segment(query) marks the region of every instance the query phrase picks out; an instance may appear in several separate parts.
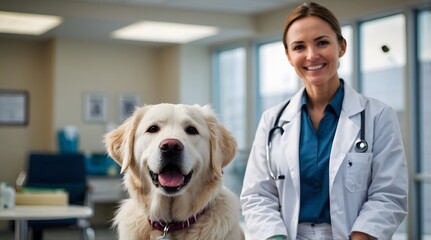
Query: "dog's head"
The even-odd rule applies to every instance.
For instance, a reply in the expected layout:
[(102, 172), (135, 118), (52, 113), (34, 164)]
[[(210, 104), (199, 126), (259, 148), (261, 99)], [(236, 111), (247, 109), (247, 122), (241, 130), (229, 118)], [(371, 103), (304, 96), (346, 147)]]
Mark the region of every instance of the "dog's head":
[(176, 196), (182, 194), (193, 181), (200, 181), (204, 178), (221, 179), (222, 169), (233, 160), (237, 147), (235, 140), (232, 136), (218, 121), (213, 111), (209, 106), (162, 104), (138, 107), (132, 116), (116, 129), (105, 135), (105, 141), (108, 153), (121, 167), (121, 171), (125, 172), (130, 166), (136, 168), (140, 179), (165, 196)]

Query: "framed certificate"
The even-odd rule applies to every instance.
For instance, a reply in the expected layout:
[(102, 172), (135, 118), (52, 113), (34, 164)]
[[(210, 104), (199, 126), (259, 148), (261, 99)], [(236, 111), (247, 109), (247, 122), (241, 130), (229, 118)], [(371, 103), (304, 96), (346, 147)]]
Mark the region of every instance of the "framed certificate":
[(84, 117), (85, 121), (90, 122), (96, 123), (100, 122), (102, 123), (107, 121), (107, 96), (103, 93), (92, 92), (90, 93), (86, 93), (84, 97)]
[(127, 119), (134, 111), (136, 107), (140, 105), (140, 99), (139, 95), (135, 94), (122, 94), (119, 96), (119, 100), (118, 104), (119, 104), (118, 120), (120, 123)]
[(27, 91), (13, 90), (0, 90), (0, 125), (22, 125), (24, 126), (28, 124), (29, 120), (28, 112), (29, 106), (29, 95)]

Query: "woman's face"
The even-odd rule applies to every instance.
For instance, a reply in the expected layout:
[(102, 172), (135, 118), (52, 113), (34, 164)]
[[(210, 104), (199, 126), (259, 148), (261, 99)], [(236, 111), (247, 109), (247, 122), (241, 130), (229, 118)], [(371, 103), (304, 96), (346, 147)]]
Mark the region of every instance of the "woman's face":
[(335, 33), (327, 22), (315, 16), (310, 16), (297, 20), (291, 25), (286, 34), (286, 38), (287, 46), (286, 53), (289, 61), (306, 86), (314, 85), (317, 86), (330, 83), (338, 83), (338, 76), (337, 72), (338, 66), (338, 59), (344, 54), (346, 47), (345, 41), (340, 45)]

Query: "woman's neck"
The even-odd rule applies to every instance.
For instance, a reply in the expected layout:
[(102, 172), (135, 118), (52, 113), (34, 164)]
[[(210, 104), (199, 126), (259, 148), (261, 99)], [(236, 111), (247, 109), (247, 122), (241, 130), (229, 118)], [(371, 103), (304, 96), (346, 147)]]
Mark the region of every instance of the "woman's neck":
[(335, 95), (340, 85), (340, 80), (337, 79), (337, 81), (332, 81), (327, 84), (317, 86), (313, 85), (306, 85), (307, 103), (309, 109), (312, 110), (324, 111), (325, 107), (328, 105), (331, 100)]

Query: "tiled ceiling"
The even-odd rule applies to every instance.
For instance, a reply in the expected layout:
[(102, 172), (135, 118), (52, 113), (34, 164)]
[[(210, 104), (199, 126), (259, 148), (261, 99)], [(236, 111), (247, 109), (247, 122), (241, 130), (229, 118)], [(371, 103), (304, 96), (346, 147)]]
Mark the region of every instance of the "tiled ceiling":
[[(247, 37), (254, 34), (255, 30), (253, 15), (263, 13), (282, 8), (286, 8), (290, 5), (297, 4), (301, 0), (0, 0), (0, 11), (8, 11), (43, 14), (62, 16), (65, 20), (61, 25), (42, 36), (35, 37), (0, 34), (0, 37), (17, 38), (36, 38), (40, 39), (55, 38), (72, 38), (108, 41), (122, 41), (111, 39), (110, 35), (113, 31), (130, 24), (142, 20), (206, 25), (219, 27), (220, 31), (218, 35), (199, 41), (201, 43), (210, 44)], [(140, 44), (159, 45), (153, 43), (126, 42), (133, 44)]]
[(220, 12), (231, 13), (250, 14), (254, 14), (263, 12), (286, 6), (299, 0), (69, 0), (72, 1), (84, 1), (102, 3), (109, 3), (133, 5), (138, 7), (153, 6), (168, 8), (181, 9), (196, 10)]

